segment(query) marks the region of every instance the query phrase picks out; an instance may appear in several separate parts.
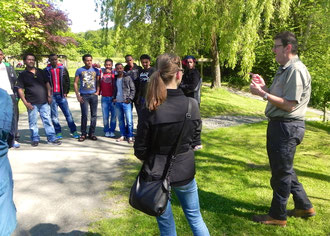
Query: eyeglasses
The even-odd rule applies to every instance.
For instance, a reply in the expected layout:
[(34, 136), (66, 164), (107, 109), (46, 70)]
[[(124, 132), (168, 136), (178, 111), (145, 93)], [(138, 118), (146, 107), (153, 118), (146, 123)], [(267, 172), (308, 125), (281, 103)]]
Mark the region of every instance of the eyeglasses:
[(273, 49), (277, 49), (278, 47), (285, 46), (283, 45), (275, 45), (274, 44)]

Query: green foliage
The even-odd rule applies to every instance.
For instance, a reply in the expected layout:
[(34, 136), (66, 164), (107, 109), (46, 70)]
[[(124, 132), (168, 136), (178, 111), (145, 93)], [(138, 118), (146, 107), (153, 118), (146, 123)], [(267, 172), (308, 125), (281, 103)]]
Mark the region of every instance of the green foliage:
[(108, 37), (104, 38), (104, 31), (102, 30), (96, 30), (94, 31), (88, 31), (83, 33), (79, 33), (75, 35), (75, 38), (78, 43), (78, 45), (76, 49), (78, 54), (81, 55), (88, 53), (93, 55), (94, 56), (108, 57), (112, 57), (116, 54), (117, 50), (115, 50), (113, 36), (113, 32), (112, 30), (108, 30)]
[[(292, 24), (299, 26), (296, 31), (300, 41), (300, 53), (303, 61), (309, 69), (312, 79), (312, 91), (311, 104), (318, 108), (324, 109), (330, 106), (330, 63), (329, 65), (330, 57), (330, 50), (329, 46), (330, 40), (330, 2), (325, 0), (313, 1), (315, 0), (310, 0), (308, 1), (304, 1), (297, 10), (298, 11), (293, 12), (294, 15)], [(296, 4), (299, 4), (298, 0)]]
[(35, 5), (44, 5), (47, 3), (43, 0), (34, 1), (30, 0), (7, 0), (5, 1), (0, 1), (0, 10), (1, 14), (0, 27), (0, 34), (4, 35), (8, 38), (20, 37), (29, 40), (40, 39), (41, 37), (42, 30), (38, 27), (33, 26), (31, 27), (26, 20), (26, 17), (34, 17), (38, 19), (43, 15), (42, 10)]
[[(250, 72), (255, 60), (255, 54), (254, 50), (259, 39), (259, 32), (264, 28), (267, 32), (274, 12), (277, 10), (281, 20), (285, 20), (288, 14), (291, 0), (281, 1), (280, 5), (277, 1), (267, 0), (255, 0), (251, 1), (235, 0), (216, 1), (214, 0), (197, 0), (193, 1), (183, 0), (159, 1), (117, 0), (96, 0), (97, 4), (101, 7), (101, 16), (104, 27), (111, 19), (115, 24), (116, 36), (120, 38), (116, 40), (130, 44), (130, 53), (137, 55), (144, 53), (148, 53), (154, 57), (165, 52), (175, 52), (180, 55), (192, 54), (199, 55), (202, 53), (206, 56), (211, 57), (215, 60), (219, 52), (221, 65), (232, 68), (239, 66), (241, 79), (243, 78), (248, 79), (247, 72)], [(217, 49), (212, 46), (212, 41), (216, 43)], [(274, 7), (277, 3), (279, 7)], [(219, 50), (215, 54), (214, 50)]]

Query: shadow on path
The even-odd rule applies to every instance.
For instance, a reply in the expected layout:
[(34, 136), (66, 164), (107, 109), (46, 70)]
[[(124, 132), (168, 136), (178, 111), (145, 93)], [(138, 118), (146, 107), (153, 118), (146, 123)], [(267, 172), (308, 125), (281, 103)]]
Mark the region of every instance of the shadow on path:
[[(47, 236), (81, 236), (86, 235), (86, 232), (81, 231), (77, 230), (74, 230), (70, 232), (65, 233), (61, 233), (57, 232), (60, 231), (60, 227), (56, 224), (45, 223), (41, 223), (41, 224), (36, 225), (29, 230), (28, 232), (26, 231), (21, 231), (20, 230), (19, 235), (24, 236)], [(100, 234), (96, 233), (90, 234), (92, 233), (88, 233), (89, 236), (101, 236)]]

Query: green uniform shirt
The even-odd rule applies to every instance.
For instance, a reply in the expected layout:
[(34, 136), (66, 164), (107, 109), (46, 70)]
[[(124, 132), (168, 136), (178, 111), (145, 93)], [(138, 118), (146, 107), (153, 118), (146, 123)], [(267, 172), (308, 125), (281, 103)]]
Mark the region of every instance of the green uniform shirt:
[(265, 111), (265, 115), (270, 118), (287, 118), (294, 119), (303, 120), (306, 112), (308, 103), (310, 98), (311, 90), (311, 77), (306, 67), (300, 60), (298, 56), (295, 56), (283, 66), (280, 66), (276, 73), (273, 83), (270, 88), (270, 94), (292, 101), (296, 101), (297, 104), (292, 112), (288, 112), (277, 107), (268, 102)]

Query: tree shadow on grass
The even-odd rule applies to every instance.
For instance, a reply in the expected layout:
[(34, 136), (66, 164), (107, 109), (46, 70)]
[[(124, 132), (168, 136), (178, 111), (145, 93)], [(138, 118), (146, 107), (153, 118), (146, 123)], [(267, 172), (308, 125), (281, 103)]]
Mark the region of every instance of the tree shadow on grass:
[(330, 182), (330, 176), (324, 174), (312, 172), (304, 171), (299, 170), (294, 168), (296, 173), (299, 179), (300, 176), (307, 177), (320, 180), (328, 182)]
[(308, 126), (312, 127), (316, 129), (320, 129), (326, 131), (328, 133), (330, 133), (330, 127), (329, 123), (324, 122), (310, 121), (306, 121), (307, 127), (308, 130), (309, 128)]
[[(203, 169), (222, 171), (230, 171), (238, 167), (242, 167), (246, 171), (270, 171), (269, 164), (259, 164), (253, 163), (253, 160), (247, 161), (247, 162), (218, 155), (212, 153), (206, 152), (201, 151), (198, 156), (197, 163), (203, 164), (206, 163), (210, 164), (206, 166), (198, 166), (198, 170)], [(312, 178), (318, 180), (330, 182), (330, 176), (321, 173), (315, 172), (304, 171), (294, 168), (294, 169), (298, 176), (307, 177)], [(224, 167), (224, 165), (230, 165), (234, 167)], [(217, 163), (221, 165), (213, 165), (213, 163)]]
[[(201, 209), (207, 211), (222, 214), (228, 215), (232, 215), (245, 218), (250, 219), (254, 213), (259, 212), (265, 212), (268, 210), (268, 206), (262, 206), (247, 202), (236, 200), (232, 198), (227, 198), (213, 192), (209, 192), (199, 188), (198, 192), (200, 201)], [(173, 203), (176, 205), (180, 204), (178, 200), (175, 196), (175, 200)]]
[(70, 232), (64, 233), (59, 233), (60, 228), (57, 224), (45, 223), (40, 223), (42, 224), (38, 224), (33, 227), (27, 232), (28, 231), (23, 231), (19, 232), (19, 235), (40, 236), (82, 236), (86, 235), (91, 236), (101, 236), (101, 234), (95, 233), (89, 233), (78, 230), (74, 230)]

